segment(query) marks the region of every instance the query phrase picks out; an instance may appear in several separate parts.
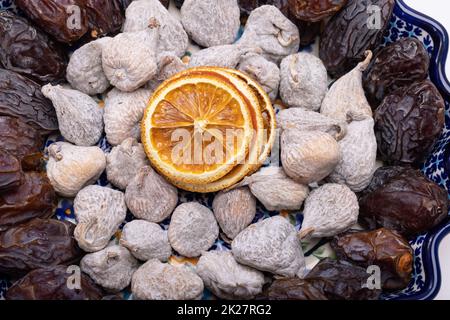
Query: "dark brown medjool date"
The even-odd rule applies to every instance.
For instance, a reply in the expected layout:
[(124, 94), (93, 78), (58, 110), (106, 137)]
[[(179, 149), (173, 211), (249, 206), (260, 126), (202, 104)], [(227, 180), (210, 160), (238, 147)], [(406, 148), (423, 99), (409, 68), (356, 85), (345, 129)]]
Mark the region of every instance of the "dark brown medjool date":
[(85, 0), (15, 0), (15, 4), (23, 11), (25, 15), (39, 27), (59, 41), (63, 43), (71, 44), (80, 39), (89, 30), (88, 19)]
[[(0, 61), (4, 68), (14, 71), (41, 83), (58, 82), (65, 80), (65, 72), (68, 61), (67, 55), (60, 46), (41, 31), (33, 26), (25, 19), (17, 16), (7, 10), (0, 12)], [(27, 3), (32, 3), (33, 1), (27, 0)]]
[(58, 130), (58, 123), (55, 110), (50, 100), (44, 97), (41, 91), (41, 86), (34, 82), (14, 72), (0, 68), (0, 116), (5, 115), (19, 118), (43, 134)]
[(325, 284), (326, 281), (318, 279), (310, 279), (291, 278), (287, 279), (278, 279), (273, 282), (267, 289), (264, 293), (264, 298), (271, 300), (302, 300), (300, 301), (309, 300), (328, 300), (325, 294), (323, 289), (326, 285)]
[(445, 105), (442, 97), (434, 84), (427, 80), (413, 84), (408, 87), (401, 88), (386, 97), (376, 111), (374, 116), (375, 122), (375, 130), (378, 146), (378, 150), (380, 155), (383, 160), (390, 164), (396, 164), (419, 165), (424, 161), (431, 152), (443, 129), (445, 118)]
[(14, 156), (4, 149), (0, 148), (0, 192), (2, 192), (13, 189), (19, 187), (23, 179), (23, 175), (20, 161)]
[(92, 38), (96, 38), (103, 35), (112, 34), (118, 33), (120, 31), (124, 21), (124, 16), (122, 10), (122, 6), (119, 0), (86, 0), (86, 8), (89, 22), (90, 34)]
[(40, 219), (38, 218), (12, 228), (0, 233), (0, 273), (11, 275), (21, 275), (35, 269), (62, 264), (69, 265), (77, 261), (81, 258), (82, 252), (78, 246), (73, 236), (75, 225), (66, 221), (61, 221), (54, 219)]
[(40, 151), (44, 145), (43, 137), (39, 133), (39, 132), (19, 119), (6, 116), (0, 116), (0, 148), (8, 152), (19, 159), (21, 162), (24, 170), (34, 170), (39, 163), (39, 161), (42, 156)]
[(255, 9), (261, 6), (266, 5), (272, 5), (276, 7), (286, 16), (288, 16), (289, 10), (288, 4), (288, 0), (238, 0), (238, 4), (241, 10), (241, 13), (247, 16)]
[(322, 24), (321, 22), (312, 22), (314, 23), (297, 20), (296, 19), (296, 24), (299, 29), (300, 37), (300, 46), (304, 47), (309, 45), (315, 42), (316, 38), (320, 35)]
[(72, 280), (68, 278), (72, 275), (68, 270), (67, 266), (57, 265), (34, 270), (15, 283), (7, 291), (5, 296), (6, 300), (98, 300), (102, 299), (103, 295), (102, 289), (96, 285), (90, 277), (83, 273), (80, 274), (80, 289), (73, 289), (69, 288), (68, 284)]
[(288, 0), (289, 8), (290, 12), (298, 19), (303, 20), (301, 21), (316, 22), (321, 21), (333, 15), (346, 5), (347, 0)]
[(421, 42), (414, 38), (403, 38), (391, 44), (377, 52), (371, 62), (363, 77), (363, 82), (366, 95), (373, 109), (376, 109), (385, 97), (392, 92), (402, 87), (408, 86), (417, 81), (421, 81), (427, 78), (430, 60), (427, 51)]
[(47, 218), (53, 215), (53, 211), (56, 199), (55, 192), (48, 179), (45, 173), (29, 172), (25, 172), (22, 184), (16, 189), (0, 194), (0, 231), (6, 230), (10, 227), (23, 223), (37, 217), (42, 218)]
[(379, 266), (381, 270), (381, 274), (382, 288), (386, 290), (399, 290), (405, 288), (411, 279), (412, 271), (412, 265), (414, 260), (413, 251), (406, 239), (396, 232), (383, 228), (377, 230), (351, 233), (349, 233), (335, 237), (332, 243), (332, 247), (336, 253), (338, 258), (365, 267), (373, 265)]
[(366, 50), (374, 50), (380, 43), (384, 33), (389, 24), (395, 2), (394, 0), (349, 0), (346, 6), (328, 22), (322, 34), (319, 53), (320, 57), (323, 61), (330, 75), (336, 77), (340, 77), (355, 67), (360, 61), (364, 60)]
[(360, 222), (367, 226), (371, 230), (381, 227), (398, 231), (400, 233), (405, 236), (412, 236), (429, 230), (444, 220), (448, 215), (448, 196), (446, 190), (424, 176), (420, 171), (409, 168), (406, 168), (396, 175), (395, 170), (389, 171), (385, 169), (380, 169), (375, 172), (374, 179), (381, 183), (374, 183), (370, 188), (374, 191), (368, 192), (364, 192), (359, 201), (360, 207)]

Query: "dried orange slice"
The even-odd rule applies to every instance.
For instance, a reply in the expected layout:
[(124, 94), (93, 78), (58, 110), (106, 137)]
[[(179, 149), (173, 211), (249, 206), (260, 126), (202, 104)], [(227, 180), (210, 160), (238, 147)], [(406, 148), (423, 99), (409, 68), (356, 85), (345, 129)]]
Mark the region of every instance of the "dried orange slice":
[(262, 119), (262, 124), (259, 119), (255, 126), (256, 131), (246, 162), (235, 167), (232, 171), (222, 178), (217, 181), (200, 185), (183, 183), (179, 183), (172, 181), (177, 187), (188, 191), (206, 193), (219, 191), (231, 187), (240, 181), (246, 176), (258, 170), (267, 158), (270, 153), (276, 137), (276, 128), (275, 113), (269, 97), (262, 87), (254, 80), (242, 72), (232, 69), (213, 67), (198, 67), (195, 72), (206, 72), (204, 71), (216, 72), (229, 79), (241, 89), (243, 81), (252, 92), (252, 107), (251, 111), (255, 118)]
[(151, 162), (156, 169), (170, 180), (179, 183), (201, 184), (216, 181), (223, 177), (246, 158), (253, 135), (253, 125), (248, 103), (238, 89), (229, 81), (212, 73), (191, 73), (187, 72), (180, 76), (176, 76), (164, 82), (155, 92), (152, 96), (145, 112), (141, 127), (142, 131), (142, 140), (146, 152)]

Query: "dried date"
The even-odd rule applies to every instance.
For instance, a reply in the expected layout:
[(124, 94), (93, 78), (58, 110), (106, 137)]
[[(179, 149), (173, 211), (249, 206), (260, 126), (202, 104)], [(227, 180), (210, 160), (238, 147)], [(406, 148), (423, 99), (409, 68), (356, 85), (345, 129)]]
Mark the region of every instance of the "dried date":
[(430, 81), (426, 80), (397, 90), (385, 98), (375, 113), (375, 130), (378, 146), (378, 150), (382, 159), (388, 163), (393, 164), (403, 164), (420, 165), (431, 152), (444, 127), (445, 115), (445, 103), (437, 88)]
[(59, 41), (63, 43), (71, 44), (80, 39), (89, 29), (89, 22), (86, 7), (86, 0), (15, 0), (15, 4), (24, 12), (26, 16), (38, 26)]
[(52, 216), (56, 198), (55, 193), (48, 179), (44, 173), (28, 172), (24, 174), (23, 182), (18, 188), (11, 191), (5, 192), (0, 195), (0, 231), (6, 230), (10, 227), (23, 223), (37, 217), (42, 218), (47, 218)]
[(323, 289), (325, 287), (326, 281), (318, 279), (310, 279), (291, 278), (287, 279), (278, 279), (273, 282), (265, 291), (263, 297), (272, 300), (297, 300), (301, 301), (312, 300), (328, 300), (328, 299)]
[(104, 35), (111, 34), (115, 34), (120, 32), (122, 26), (124, 21), (124, 15), (122, 11), (122, 6), (120, 0), (86, 0), (86, 7), (89, 24), (90, 34), (92, 38), (96, 38)]
[(255, 9), (261, 6), (266, 5), (272, 5), (278, 8), (283, 14), (287, 16), (289, 12), (288, 1), (289, 0), (238, 0), (238, 3), (241, 10), (241, 14), (248, 15)]
[(372, 231), (349, 233), (335, 237), (332, 243), (332, 247), (339, 258), (364, 267), (375, 265), (381, 267), (381, 274), (382, 288), (386, 290), (400, 290), (405, 288), (411, 279), (412, 269), (412, 264), (414, 260), (413, 251), (406, 239), (394, 231), (384, 228)]
[(367, 191), (363, 192), (359, 201), (360, 207), (360, 222), (367, 226), (371, 230), (381, 227), (395, 230), (405, 236), (412, 236), (428, 230), (437, 225), (447, 217), (448, 213), (448, 196), (446, 190), (424, 176), (420, 171), (409, 168), (402, 169), (396, 167), (388, 169), (384, 168), (378, 169), (375, 173), (374, 177)]
[(41, 91), (41, 86), (34, 82), (14, 72), (0, 68), (0, 115), (6, 115), (19, 118), (43, 134), (58, 130), (58, 124), (55, 110), (52, 105), (51, 101), (44, 97)]
[(12, 275), (22, 275), (34, 269), (62, 264), (69, 265), (75, 262), (81, 258), (82, 252), (77, 245), (73, 235), (75, 225), (66, 221), (61, 221), (54, 219), (35, 219), (27, 223), (11, 228), (0, 234), (0, 273)]
[(23, 175), (20, 161), (14, 156), (4, 149), (0, 148), (0, 192), (11, 190), (20, 186), (23, 178)]
[(316, 22), (321, 21), (333, 15), (338, 12), (341, 8), (347, 4), (347, 0), (288, 0), (289, 9), (293, 16), (303, 21), (312, 22)]
[[(330, 75), (338, 78), (356, 66), (359, 62), (363, 60), (365, 51), (375, 49), (380, 43), (385, 30), (389, 24), (395, 2), (394, 0), (349, 0), (346, 6), (336, 15), (327, 24), (321, 38), (319, 54), (325, 65)], [(380, 10), (380, 21), (373, 21), (373, 11), (377, 6)], [(381, 22), (378, 29), (371, 25), (377, 22)]]
[(24, 277), (16, 282), (8, 290), (5, 297), (8, 300), (99, 300), (103, 298), (103, 292), (85, 273), (80, 273), (80, 289), (71, 289), (66, 285), (70, 280), (72, 273), (68, 272), (68, 267), (59, 265), (57, 266), (52, 266), (34, 270), (29, 273)]
[[(4, 68), (14, 71), (32, 79), (40, 83), (55, 82), (63, 81), (68, 60), (67, 56), (62, 47), (41, 31), (33, 26), (25, 19), (17, 16), (7, 10), (0, 12), (0, 61)], [(37, 2), (27, 0), (26, 3), (32, 3)]]
[(373, 109), (376, 109), (386, 96), (399, 88), (411, 85), (415, 82), (425, 80), (427, 78), (430, 60), (427, 51), (422, 43), (418, 40), (414, 38), (403, 38), (391, 44), (377, 52), (365, 73), (363, 77), (363, 83), (367, 98)]

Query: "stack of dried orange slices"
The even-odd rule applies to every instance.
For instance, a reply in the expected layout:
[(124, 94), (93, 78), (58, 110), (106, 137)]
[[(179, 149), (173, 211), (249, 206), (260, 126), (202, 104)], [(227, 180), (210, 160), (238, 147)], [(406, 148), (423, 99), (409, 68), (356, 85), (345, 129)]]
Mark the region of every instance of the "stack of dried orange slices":
[(142, 123), (142, 140), (146, 152), (153, 166), (175, 186), (188, 191), (205, 193), (218, 191), (231, 187), (248, 175), (258, 170), (270, 154), (276, 135), (275, 114), (269, 97), (259, 85), (247, 75), (236, 70), (216, 67), (198, 67), (181, 72), (167, 80), (154, 92), (146, 109)]

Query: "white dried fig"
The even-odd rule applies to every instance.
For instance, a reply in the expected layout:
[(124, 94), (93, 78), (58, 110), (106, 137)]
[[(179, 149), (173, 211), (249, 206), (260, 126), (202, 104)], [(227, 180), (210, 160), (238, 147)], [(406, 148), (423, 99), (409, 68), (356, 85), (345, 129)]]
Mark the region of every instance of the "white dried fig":
[(104, 117), (106, 135), (108, 142), (112, 145), (119, 145), (126, 139), (130, 137), (140, 141), (140, 123), (142, 119), (146, 105), (147, 104), (152, 92), (146, 89), (140, 89), (130, 93), (123, 92), (117, 89), (112, 89), (107, 95), (105, 100)]
[(65, 142), (56, 142), (48, 147), (48, 152), (49, 158), (46, 169), (48, 177), (53, 187), (57, 193), (64, 197), (75, 197), (80, 190), (86, 186), (95, 183), (105, 169), (106, 165), (106, 158), (104, 153), (99, 147), (85, 147), (75, 146)]
[(265, 278), (263, 273), (255, 269), (240, 264), (234, 259), (233, 254), (229, 251), (210, 251), (203, 254), (199, 260), (196, 267), (196, 272), (202, 279), (205, 285), (213, 294), (222, 299), (253, 299), (262, 292), (262, 288), (265, 282)]
[(284, 16), (279, 9), (271, 5), (263, 5), (252, 11), (245, 26), (244, 32), (238, 43), (248, 47), (257, 47), (263, 49), (263, 55), (268, 59), (278, 64), (283, 58), (291, 54), (298, 52), (300, 43), (300, 36), (297, 26)]
[(190, 38), (198, 44), (204, 47), (209, 47), (221, 45), (230, 44), (234, 42), (238, 33), (240, 25), (240, 9), (237, 0), (185, 0), (181, 9), (181, 21)]
[(276, 64), (268, 60), (260, 55), (249, 55), (240, 61), (238, 69), (246, 73), (259, 83), (272, 100), (274, 102), (278, 95), (279, 86), (280, 82), (280, 70)]
[(295, 129), (283, 130), (281, 137), (281, 160), (284, 171), (290, 178), (302, 184), (307, 185), (315, 182), (319, 182), (328, 176), (336, 167), (342, 158), (342, 154), (339, 145), (335, 139), (327, 133), (318, 131), (302, 131)]
[(250, 224), (253, 220), (256, 214), (256, 199), (247, 187), (243, 187), (225, 192), (224, 191), (217, 193), (214, 198), (212, 206), (215, 217), (221, 228), (225, 234), (229, 239), (232, 239)]
[(140, 168), (150, 164), (148, 160), (142, 145), (133, 138), (126, 138), (119, 146), (113, 147), (111, 151), (107, 156), (106, 172), (108, 181), (121, 190), (125, 190), (131, 180), (135, 177)]
[(313, 190), (308, 198), (306, 199), (303, 213), (304, 217), (300, 234), (301, 238), (308, 236), (316, 238), (325, 237), (331, 237), (346, 231), (358, 222), (359, 206), (356, 194), (345, 185), (333, 184), (325, 184), (317, 189)]
[(219, 234), (219, 229), (213, 213), (210, 209), (196, 202), (190, 202), (179, 205), (173, 212), (168, 231), (169, 241), (173, 249), (185, 257), (195, 257), (199, 256), (213, 245)]
[(178, 190), (159, 175), (149, 166), (141, 167), (136, 176), (131, 180), (126, 189), (125, 196), (127, 205), (129, 209), (135, 217), (152, 222), (158, 223), (169, 217), (175, 208), (178, 202)]
[(291, 108), (282, 110), (276, 115), (277, 125), (281, 130), (293, 129), (305, 131), (319, 131), (328, 133), (338, 141), (342, 139), (347, 134), (347, 125), (346, 121), (335, 120), (319, 113), (301, 108)]
[(299, 107), (314, 111), (318, 111), (327, 92), (328, 88), (328, 78), (326, 68), (320, 59), (311, 54), (302, 52), (288, 56), (282, 60), (280, 68), (281, 72), (280, 95), (284, 103), (290, 107)]
[(184, 265), (178, 266), (173, 266), (169, 264), (160, 262), (159, 260), (153, 259), (143, 264), (134, 274), (132, 278), (131, 289), (134, 299), (141, 300), (197, 300), (201, 298), (203, 294), (204, 286), (203, 282), (199, 276)]
[(345, 184), (355, 192), (359, 192), (365, 189), (370, 183), (377, 168), (377, 163), (376, 159), (377, 153), (377, 143), (374, 128), (374, 120), (370, 118), (362, 121), (354, 121), (349, 124), (347, 135), (339, 143), (343, 156), (341, 160), (329, 178), (330, 182)]
[(233, 255), (238, 262), (260, 270), (269, 272), (286, 277), (303, 277), (305, 270), (305, 262), (301, 244), (294, 226), (288, 222), (288, 220), (280, 216), (275, 216), (251, 225), (242, 231), (232, 242), (232, 251)]
[(91, 146), (97, 143), (103, 134), (103, 110), (96, 101), (89, 96), (81, 92), (74, 90), (65, 88), (59, 85), (55, 86), (48, 84), (42, 88), (43, 95), (51, 100), (56, 111), (59, 125), (59, 129), (63, 137), (70, 142), (80, 146)]
[(299, 210), (301, 207), (309, 192), (309, 187), (296, 182), (288, 177), (281, 167), (270, 166), (263, 168), (259, 171), (251, 176), (246, 178), (236, 186), (240, 187), (248, 185), (253, 195), (263, 204), (266, 209), (271, 211), (290, 210)]
[(125, 220), (127, 208), (126, 207), (124, 193), (110, 188), (93, 185), (85, 188), (79, 192), (74, 201), (74, 212), (78, 223), (75, 229), (74, 234), (79, 246), (85, 251), (90, 252), (96, 252), (106, 247), (111, 238)]
[(166, 262), (172, 254), (172, 249), (169, 243), (168, 238), (167, 231), (163, 230), (158, 224), (153, 223), (143, 220), (133, 220), (125, 225), (121, 233), (120, 244), (127, 248), (136, 258), (142, 261), (147, 261), (151, 259), (157, 259), (163, 262)]
[(159, 29), (159, 22), (155, 20), (150, 20), (150, 24), (148, 28), (141, 31), (134, 32), (122, 33), (116, 36), (109, 42), (104, 45), (102, 56), (102, 63), (104, 72), (110, 83), (121, 91), (130, 92), (134, 91), (145, 84), (157, 74), (157, 56), (156, 58)]
[(66, 77), (71, 86), (75, 89), (89, 95), (96, 95), (104, 92), (109, 88), (110, 84), (104, 73), (102, 65), (102, 56), (103, 46), (113, 39), (109, 37), (104, 37), (88, 43), (87, 43), (75, 51), (70, 58), (67, 68)]
[(103, 250), (85, 255), (81, 261), (80, 264), (81, 271), (88, 275), (99, 285), (109, 291), (116, 292), (123, 290), (131, 283), (132, 276), (139, 266), (139, 263), (126, 248), (118, 245), (113, 245), (107, 247)]
[(188, 37), (180, 21), (170, 14), (165, 7), (161, 4), (159, 0), (133, 0), (126, 10), (126, 19), (123, 28), (123, 32), (130, 32), (141, 31), (147, 28), (150, 19), (155, 18), (161, 25), (158, 42), (157, 52), (171, 52), (180, 57), (184, 55), (188, 46)]
[(247, 47), (239, 45), (233, 44), (231, 45), (225, 45), (212, 47), (204, 49), (194, 53), (191, 57), (188, 65), (189, 68), (201, 66), (210, 66), (230, 68), (236, 68), (240, 60), (248, 54), (261, 53), (260, 49), (255, 47)]
[(323, 100), (320, 112), (328, 117), (345, 121), (358, 120), (363, 120), (372, 117), (372, 110), (365, 95), (362, 82), (362, 74), (367, 68), (372, 58), (372, 51), (367, 51), (365, 60), (357, 65), (353, 70), (339, 79), (333, 84)]
[(187, 65), (181, 59), (175, 55), (171, 53), (166, 53), (158, 56), (158, 71), (156, 76), (151, 79), (147, 85), (148, 88), (153, 91), (156, 90), (159, 85), (164, 81), (176, 74), (187, 69)]

